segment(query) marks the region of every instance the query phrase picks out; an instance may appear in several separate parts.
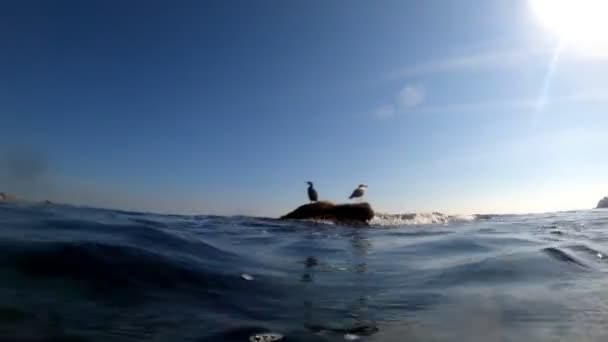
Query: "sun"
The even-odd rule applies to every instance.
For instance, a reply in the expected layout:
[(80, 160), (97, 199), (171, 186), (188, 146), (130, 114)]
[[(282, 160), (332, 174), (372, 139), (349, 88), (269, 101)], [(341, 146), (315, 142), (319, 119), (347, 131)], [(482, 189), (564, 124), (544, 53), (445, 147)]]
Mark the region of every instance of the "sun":
[(559, 35), (561, 40), (569, 47), (573, 47), (581, 51), (593, 54), (600, 54), (608, 56), (608, 0), (529, 0), (530, 5), (542, 24)]

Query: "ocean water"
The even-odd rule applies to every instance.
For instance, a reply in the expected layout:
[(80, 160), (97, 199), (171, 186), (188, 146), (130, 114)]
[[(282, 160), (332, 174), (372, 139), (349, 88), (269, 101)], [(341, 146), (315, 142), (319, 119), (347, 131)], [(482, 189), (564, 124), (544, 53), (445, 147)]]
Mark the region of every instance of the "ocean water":
[(533, 215), (450, 217), (439, 214), (397, 215), (378, 215), (367, 229), (316, 222), (290, 222), (264, 218), (201, 216), (173, 216), (50, 205), (2, 203), (0, 209), (0, 341), (245, 341), (265, 331), (280, 334), (286, 341), (608, 341), (608, 211), (579, 211)]

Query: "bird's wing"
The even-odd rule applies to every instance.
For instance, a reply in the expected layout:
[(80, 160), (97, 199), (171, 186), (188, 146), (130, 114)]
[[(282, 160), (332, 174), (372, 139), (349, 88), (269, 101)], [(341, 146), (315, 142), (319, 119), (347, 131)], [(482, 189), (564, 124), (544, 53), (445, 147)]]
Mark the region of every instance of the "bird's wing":
[(357, 197), (360, 197), (362, 194), (362, 192), (360, 188), (356, 188), (358, 189), (355, 189), (349, 198), (350, 199)]
[(315, 190), (311, 188), (310, 190), (309, 188), (309, 196), (311, 200), (316, 201), (317, 201), (318, 197), (318, 195), (316, 191), (317, 190)]

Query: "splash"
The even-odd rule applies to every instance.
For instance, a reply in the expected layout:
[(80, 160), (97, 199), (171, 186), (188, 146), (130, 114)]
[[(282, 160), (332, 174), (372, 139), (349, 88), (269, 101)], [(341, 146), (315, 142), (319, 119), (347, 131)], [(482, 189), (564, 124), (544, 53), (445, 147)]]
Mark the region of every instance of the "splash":
[(377, 213), (370, 223), (371, 225), (386, 226), (420, 225), (444, 224), (470, 222), (477, 219), (477, 215), (448, 215), (437, 212), (432, 212), (430, 213), (413, 213), (395, 214)]

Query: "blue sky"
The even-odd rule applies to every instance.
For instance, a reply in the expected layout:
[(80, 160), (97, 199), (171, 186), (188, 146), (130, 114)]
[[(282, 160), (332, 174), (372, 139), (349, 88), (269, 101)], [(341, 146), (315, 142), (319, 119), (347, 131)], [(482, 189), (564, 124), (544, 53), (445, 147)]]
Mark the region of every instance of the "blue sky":
[(29, 198), (115, 208), (181, 213), (278, 215), (306, 201), (306, 180), (314, 181), (321, 198), (343, 202), (358, 183), (369, 184), (367, 199), (381, 212), (438, 211), (453, 213), (549, 211), (592, 207), (602, 196), (607, 195), (608, 59), (560, 46), (561, 38), (539, 22), (526, 0), (414, 1), (161, 1), (131, 2), (111, 1), (17, 1), (0, 3), (0, 119), (3, 128), (0, 137), (0, 187)]

